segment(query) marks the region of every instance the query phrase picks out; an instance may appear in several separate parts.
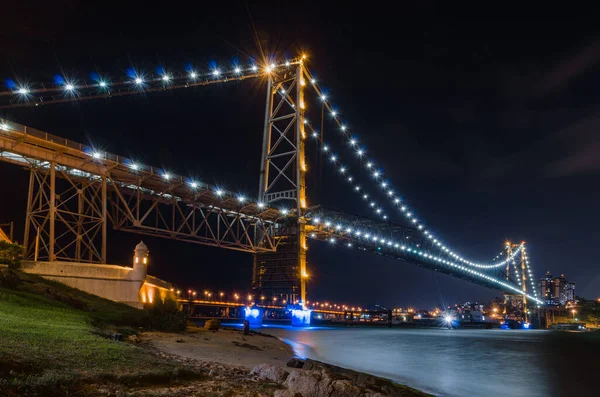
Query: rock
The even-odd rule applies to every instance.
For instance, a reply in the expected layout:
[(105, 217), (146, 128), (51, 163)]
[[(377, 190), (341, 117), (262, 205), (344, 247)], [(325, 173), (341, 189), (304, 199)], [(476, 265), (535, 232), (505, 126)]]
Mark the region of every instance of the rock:
[(252, 369), (251, 374), (257, 375), (260, 379), (267, 379), (279, 383), (285, 381), (289, 374), (288, 372), (281, 368), (273, 365), (267, 364), (263, 364), (256, 366)]
[(304, 397), (317, 397), (329, 395), (328, 390), (331, 382), (331, 378), (324, 378), (320, 372), (316, 371), (307, 371), (295, 369), (290, 372), (290, 373), (283, 384), (290, 392), (299, 394)]
[(332, 369), (329, 365), (316, 361), (310, 359), (306, 359), (302, 368), (306, 370), (317, 370), (319, 371), (325, 369)]
[(303, 368), (304, 365), (304, 361), (300, 359), (294, 358), (292, 358), (286, 363), (287, 367), (296, 368)]
[(111, 339), (115, 340), (116, 341), (123, 341), (123, 339), (122, 334), (118, 333), (114, 333), (111, 337)]
[(330, 383), (331, 393), (327, 395), (330, 397), (349, 397), (360, 396), (362, 393), (362, 389), (354, 385), (351, 381), (347, 380), (335, 380)]
[(125, 341), (132, 343), (139, 343), (141, 342), (140, 338), (136, 335), (131, 335), (125, 339), (127, 340)]
[(184, 343), (184, 340), (182, 339), (178, 339), (177, 338), (176, 343)]
[(204, 328), (208, 330), (214, 331), (218, 331), (220, 327), (220, 320), (216, 319), (210, 319), (205, 322)]

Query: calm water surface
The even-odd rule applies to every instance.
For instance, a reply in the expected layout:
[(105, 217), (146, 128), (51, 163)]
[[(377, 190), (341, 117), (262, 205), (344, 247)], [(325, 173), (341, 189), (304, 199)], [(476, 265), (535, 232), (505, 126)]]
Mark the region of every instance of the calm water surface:
[(424, 391), (441, 396), (600, 396), (600, 333), (559, 332), (536, 330), (481, 330), (342, 328), (316, 328), (301, 329), (289, 327), (266, 327), (263, 331), (276, 336), (292, 345), (297, 355), (385, 377)]

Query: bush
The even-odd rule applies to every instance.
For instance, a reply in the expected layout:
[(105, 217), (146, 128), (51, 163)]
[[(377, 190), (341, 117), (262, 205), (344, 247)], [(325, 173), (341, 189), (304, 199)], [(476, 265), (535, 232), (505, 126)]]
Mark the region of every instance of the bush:
[(185, 331), (187, 318), (185, 313), (179, 309), (176, 301), (170, 298), (166, 298), (165, 300), (158, 299), (151, 305), (146, 305), (145, 310), (148, 316), (148, 327), (155, 330), (171, 332), (176, 331)]
[(0, 264), (4, 264), (15, 270), (20, 268), (21, 261), (24, 255), (24, 247), (15, 243), (11, 243), (6, 241), (0, 241)]

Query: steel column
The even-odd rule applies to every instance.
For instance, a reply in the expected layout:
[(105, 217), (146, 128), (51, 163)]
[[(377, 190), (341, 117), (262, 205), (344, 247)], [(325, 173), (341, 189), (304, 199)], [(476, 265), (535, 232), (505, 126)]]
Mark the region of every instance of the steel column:
[(102, 175), (101, 197), (102, 215), (101, 213), (102, 220), (101, 253), (101, 263), (107, 263), (107, 179), (105, 174)]
[(272, 109), (273, 111), (273, 94), (272, 92), (273, 80), (271, 76), (269, 76), (267, 86), (266, 103), (265, 118), (263, 134), (263, 142), (261, 162), (258, 198), (259, 202), (264, 202), (264, 195), (267, 184), (268, 186), (269, 174), (268, 159), (269, 143), (271, 140), (271, 126), (270, 128)]
[(49, 235), (49, 261), (55, 261), (55, 228), (56, 206), (56, 171), (55, 173), (56, 164), (53, 160), (50, 164), (50, 187), (49, 218), (49, 226), (50, 230)]
[(34, 173), (34, 169), (30, 167), (30, 174), (28, 194), (27, 203), (25, 223), (24, 232), (24, 245), (25, 253), (28, 253), (29, 243), (30, 223), (32, 222), (31, 217), (31, 213), (33, 196), (34, 182), (35, 178)]

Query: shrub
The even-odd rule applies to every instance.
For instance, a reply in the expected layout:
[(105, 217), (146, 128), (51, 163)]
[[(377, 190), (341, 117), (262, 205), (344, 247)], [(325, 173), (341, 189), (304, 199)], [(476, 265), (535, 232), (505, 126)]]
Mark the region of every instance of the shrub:
[(146, 305), (145, 310), (148, 315), (148, 327), (155, 330), (172, 332), (173, 331), (183, 331), (186, 327), (186, 314), (182, 311), (180, 311), (176, 301), (170, 298), (166, 298), (165, 300), (158, 299), (151, 305)]
[(24, 255), (24, 247), (18, 244), (5, 241), (0, 241), (0, 264), (8, 265), (12, 269), (19, 269), (21, 260)]

